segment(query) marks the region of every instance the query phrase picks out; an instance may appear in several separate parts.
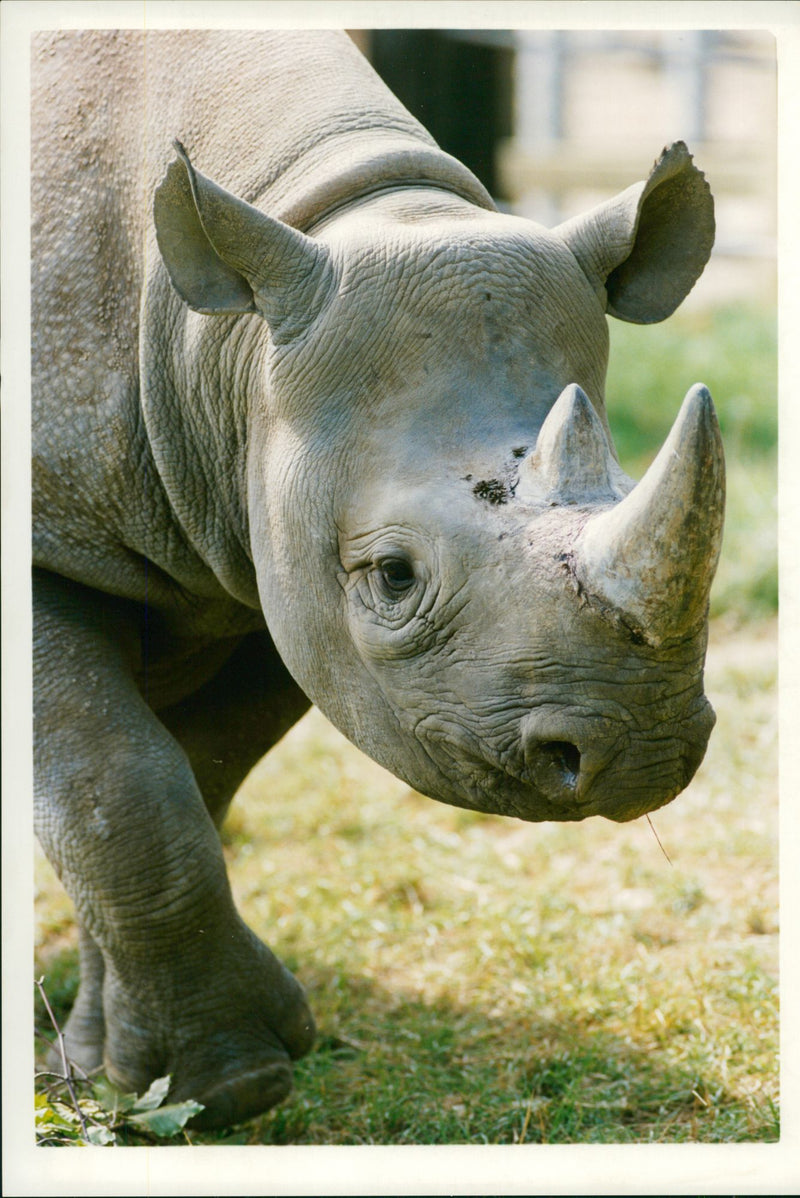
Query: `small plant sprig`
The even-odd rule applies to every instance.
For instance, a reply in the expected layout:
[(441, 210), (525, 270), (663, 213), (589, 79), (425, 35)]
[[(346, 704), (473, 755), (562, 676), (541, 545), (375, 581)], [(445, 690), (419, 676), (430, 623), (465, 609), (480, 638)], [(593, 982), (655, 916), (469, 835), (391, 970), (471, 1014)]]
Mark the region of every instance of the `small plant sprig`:
[(37, 1073), (37, 1079), (47, 1078), (46, 1093), (38, 1090), (35, 1096), (35, 1119), (36, 1141), (38, 1146), (116, 1146), (128, 1142), (130, 1132), (146, 1139), (163, 1139), (175, 1136), (182, 1131), (188, 1142), (185, 1123), (205, 1108), (194, 1100), (164, 1105), (171, 1079), (169, 1075), (156, 1079), (144, 1094), (123, 1093), (102, 1077), (93, 1079), (81, 1071), (81, 1076), (76, 1076), (76, 1068), (67, 1056), (64, 1038), (46, 995), (43, 976), (35, 982), (55, 1032), (63, 1072), (47, 1071)]

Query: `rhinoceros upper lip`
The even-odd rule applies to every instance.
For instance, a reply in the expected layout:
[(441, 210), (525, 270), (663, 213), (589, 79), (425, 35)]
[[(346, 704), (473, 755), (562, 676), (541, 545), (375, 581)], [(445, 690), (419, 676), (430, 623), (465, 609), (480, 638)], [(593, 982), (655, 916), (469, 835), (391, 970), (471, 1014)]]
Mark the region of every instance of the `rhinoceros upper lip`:
[[(591, 795), (580, 793), (577, 784), (563, 800), (551, 799), (537, 787), (521, 758), (518, 763), (510, 759), (501, 765), (489, 760), (478, 752), (465, 746), (461, 738), (457, 741), (444, 731), (428, 728), (424, 739), (433, 744), (450, 760), (458, 766), (458, 773), (455, 777), (447, 770), (448, 779), (462, 795), (465, 789), (472, 806), (478, 806), (475, 802), (476, 795), (481, 801), (479, 809), (529, 820), (532, 808), (551, 808), (555, 819), (561, 813), (575, 812), (592, 803)], [(459, 775), (463, 778), (466, 765), (466, 787), (458, 787), (457, 782)], [(440, 760), (437, 766), (442, 773), (442, 764)]]
[[(601, 815), (614, 820), (629, 820), (669, 802), (690, 780), (702, 755), (702, 749), (690, 751), (696, 736), (681, 736), (682, 747), (675, 746), (671, 771), (662, 751), (657, 760), (641, 746), (632, 745), (630, 729), (605, 727), (606, 737), (598, 741), (578, 738), (582, 752), (571, 741), (543, 740), (539, 747), (546, 751), (544, 761), (522, 747), (490, 760), (470, 731), (441, 726), (438, 722), (417, 727), (427, 754), (447, 781), (447, 792), (437, 797), (479, 810), (525, 819), (582, 819), (590, 815)], [(707, 702), (701, 698), (684, 721), (684, 733), (699, 719), (707, 726)], [(615, 778), (614, 766), (621, 758), (623, 767)], [(707, 732), (702, 738), (704, 748)]]

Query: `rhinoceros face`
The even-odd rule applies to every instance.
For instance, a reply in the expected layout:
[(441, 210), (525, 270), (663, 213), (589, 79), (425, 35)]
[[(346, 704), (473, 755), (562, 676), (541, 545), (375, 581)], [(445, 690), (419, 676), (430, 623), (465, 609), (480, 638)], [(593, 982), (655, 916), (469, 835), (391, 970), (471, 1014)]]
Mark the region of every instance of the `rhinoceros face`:
[(650, 644), (618, 615), (589, 597), (579, 581), (574, 558), (593, 509), (537, 509), (520, 500), (476, 515), (477, 499), (456, 483), (384, 496), (341, 537), (342, 585), (349, 637), (367, 680), (362, 692), (369, 697), (362, 727), (350, 734), (420, 790), (457, 805), (529, 819), (575, 820), (595, 813), (626, 820), (667, 802), (686, 786), (702, 758), (714, 718), (701, 688), (705, 637), (702, 625), (669, 643)]
[[(337, 219), (312, 239), (278, 226), (287, 246), (276, 259), (303, 314), (258, 283), (233, 302), (263, 313), (274, 332), (266, 385), (250, 416), (250, 533), (264, 611), (283, 659), (312, 699), (361, 748), (419, 790), (449, 803), (529, 819), (632, 818), (668, 802), (688, 783), (702, 758), (714, 718), (702, 690), (708, 593), (719, 550), (722, 519), (722, 453), (711, 400), (703, 387), (693, 388), (659, 457), (638, 487), (621, 471), (610, 442), (602, 405), (607, 346), (604, 296), (624, 318), (650, 320), (663, 301), (650, 288), (641, 299), (624, 273), (633, 243), (614, 247), (617, 282), (598, 283), (591, 266), (605, 254), (594, 226), (550, 233), (524, 221), (481, 212), (457, 201), (429, 201), (424, 221), (405, 195), (384, 197)], [(215, 251), (254, 281), (240, 262), (265, 257), (228, 248), (240, 213), (192, 174), (193, 195), (206, 229), (213, 228), (215, 205), (227, 205)]]
[[(361, 216), (359, 238), (340, 225), (334, 261), (340, 281), (337, 298), (304, 347), (291, 346), (275, 356), (271, 377), (274, 391), (286, 396), (287, 439), (275, 438), (265, 454), (263, 493), (273, 528), (292, 529), (276, 556), (276, 537), (261, 576), (266, 611), (300, 619), (304, 639), (299, 644), (281, 615), (267, 617), (291, 669), (324, 711), (358, 745), (422, 792), (457, 805), (530, 819), (631, 818), (667, 802), (685, 787), (701, 761), (714, 720), (702, 688), (709, 558), (718, 552), (718, 525), (703, 529), (718, 500), (721, 458), (709, 400), (702, 388), (692, 393), (654, 475), (634, 489), (614, 457), (604, 425), (577, 379), (600, 396), (606, 344), (603, 312), (569, 252), (540, 233), (512, 221), (448, 230), (447, 249), (427, 230), (374, 239)], [(301, 546), (313, 512), (319, 557), (311, 563)], [(321, 390), (309, 381), (318, 355), (328, 364)], [(281, 499), (268, 497), (269, 477), (287, 480)], [(297, 410), (318, 413), (310, 439)], [(675, 472), (676, 449), (698, 468)], [(384, 285), (394, 269), (398, 287)]]

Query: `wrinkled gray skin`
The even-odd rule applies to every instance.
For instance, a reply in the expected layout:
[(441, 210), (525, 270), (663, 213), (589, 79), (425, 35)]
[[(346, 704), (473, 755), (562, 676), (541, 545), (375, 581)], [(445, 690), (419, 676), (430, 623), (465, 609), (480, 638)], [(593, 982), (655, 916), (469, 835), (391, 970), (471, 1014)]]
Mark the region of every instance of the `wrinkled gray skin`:
[(66, 1031), (69, 1053), (88, 1069), (103, 1063), (123, 1089), (142, 1091), (155, 1076), (172, 1073), (172, 1097), (203, 1101), (205, 1127), (241, 1120), (279, 1101), (291, 1086), (290, 1059), (309, 1050), (314, 1025), (300, 986), (240, 920), (231, 897), (216, 829), (243, 774), (314, 701), (355, 743), (422, 792), (454, 804), (531, 819), (633, 818), (670, 800), (688, 783), (704, 752), (713, 717), (702, 691), (706, 607), (722, 521), (722, 460), (710, 397), (695, 387), (659, 460), (636, 490), (617, 465), (605, 419), (606, 313), (643, 323), (667, 316), (696, 281), (714, 240), (709, 190), (680, 143), (662, 155), (648, 181), (554, 232), (497, 212), (473, 176), (442, 152), (383, 87), (343, 34), (50, 33), (34, 40), (33, 150), (36, 745), (39, 837), (77, 907), (81, 930), (82, 986)]

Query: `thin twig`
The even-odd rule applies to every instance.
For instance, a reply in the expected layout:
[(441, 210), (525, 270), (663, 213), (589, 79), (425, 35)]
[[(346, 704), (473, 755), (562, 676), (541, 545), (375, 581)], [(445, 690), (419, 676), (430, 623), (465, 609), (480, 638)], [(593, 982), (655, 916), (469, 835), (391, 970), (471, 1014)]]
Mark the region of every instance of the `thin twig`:
[(670, 865), (670, 866), (674, 866), (662, 843), (650, 818), (649, 814), (646, 814), (647, 821), (663, 854)]
[(66, 1084), (81, 1127), (83, 1138), (88, 1141), (88, 1131), (82, 1111), (79, 1105), (73, 1082), (71, 1065), (67, 1057), (64, 1038), (50, 1005), (43, 986), (44, 975), (35, 982), (39, 991), (56, 1034), (63, 1068), (63, 1079)]

